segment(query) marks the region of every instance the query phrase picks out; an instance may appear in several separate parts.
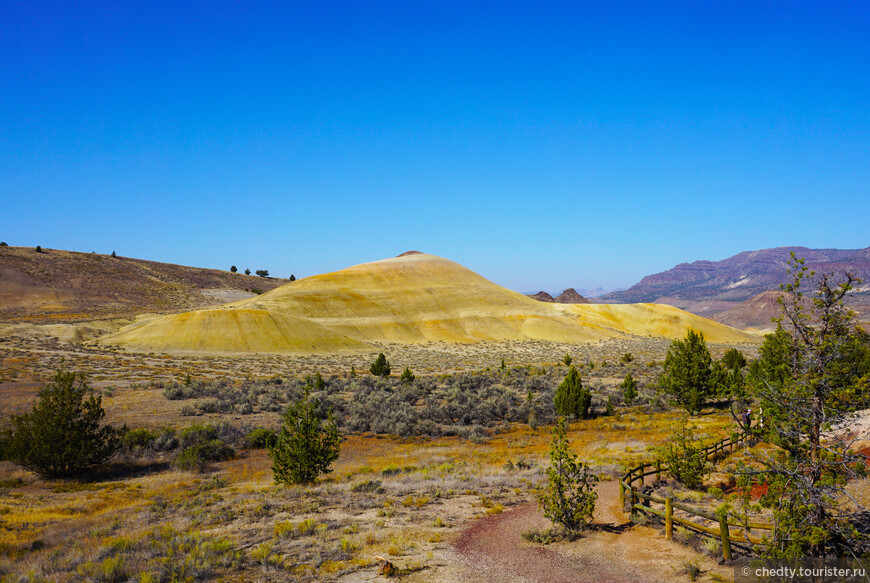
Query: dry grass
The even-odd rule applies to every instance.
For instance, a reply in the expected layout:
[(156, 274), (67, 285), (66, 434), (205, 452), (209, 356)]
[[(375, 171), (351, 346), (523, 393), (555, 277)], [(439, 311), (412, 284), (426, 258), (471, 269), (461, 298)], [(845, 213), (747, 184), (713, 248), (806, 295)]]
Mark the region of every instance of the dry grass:
[[(533, 499), (530, 488), (542, 480), (551, 438), (548, 427), (532, 428), (525, 424), (504, 426), (487, 438), (471, 441), (457, 437), (400, 439), (386, 436), (347, 435), (333, 471), (312, 487), (280, 487), (273, 484), (269, 458), (262, 449), (214, 466), (211, 475), (165, 470), (87, 484), (45, 482), (7, 463), (0, 463), (0, 581), (37, 580), (153, 581), (189, 577), (195, 580), (256, 581), (329, 580), (351, 571), (373, 568), (375, 555), (397, 560), (407, 570), (419, 569), (475, 517), (501, 512)], [(0, 416), (27, 409), (41, 381), (60, 368), (86, 372), (101, 394), (111, 422), (140, 427), (187, 426), (191, 419), (181, 416), (182, 401), (168, 401), (151, 381), (183, 381), (188, 374), (199, 379), (235, 379), (295, 378), (316, 372), (346, 375), (353, 365), (362, 375), (375, 355), (292, 357), (212, 357), (173, 355), (140, 355), (60, 343), (45, 337), (16, 338), (0, 344)], [(468, 370), (498, 369), (503, 357), (508, 368), (528, 365), (554, 379), (564, 374), (563, 357), (570, 351), (586, 382), (602, 392), (614, 391), (628, 370), (637, 378), (651, 378), (659, 370), (646, 363), (663, 360), (668, 341), (638, 340), (575, 346), (538, 342), (468, 345), (384, 346), (395, 371), (409, 366), (418, 376)], [(649, 448), (666, 439), (679, 412), (646, 412), (641, 408), (618, 408), (618, 415), (571, 423), (569, 438), (574, 449), (604, 475), (616, 475), (630, 465), (651, 457)], [(701, 416), (699, 433), (719, 434), (729, 422), (722, 413)], [(266, 426), (277, 424), (279, 413), (260, 413), (242, 418), (247, 425)], [(233, 416), (205, 415), (196, 421), (213, 423)], [(629, 364), (619, 358), (628, 351), (635, 356)]]

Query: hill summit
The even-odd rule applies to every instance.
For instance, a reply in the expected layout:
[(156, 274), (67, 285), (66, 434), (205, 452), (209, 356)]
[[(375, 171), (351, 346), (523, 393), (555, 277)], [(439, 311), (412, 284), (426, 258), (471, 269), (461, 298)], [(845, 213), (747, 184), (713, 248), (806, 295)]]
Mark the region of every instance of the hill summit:
[(380, 343), (419, 343), (437, 341), (465, 343), (482, 341), (539, 340), (567, 343), (585, 343), (629, 335), (683, 337), (689, 327), (702, 332), (711, 342), (751, 342), (752, 336), (672, 307), (647, 304), (629, 305), (551, 304), (539, 302), (497, 285), (456, 263), (433, 255), (416, 252), (297, 280), (255, 297), (211, 309), (161, 316), (143, 317), (102, 341), (134, 349), (221, 352), (328, 352), (350, 350), (370, 350)]

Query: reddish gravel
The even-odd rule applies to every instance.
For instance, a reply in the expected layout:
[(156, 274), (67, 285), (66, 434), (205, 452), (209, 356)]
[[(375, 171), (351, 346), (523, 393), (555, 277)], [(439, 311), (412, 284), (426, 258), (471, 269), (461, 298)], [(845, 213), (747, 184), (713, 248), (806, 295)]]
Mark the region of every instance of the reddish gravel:
[(618, 583), (640, 582), (645, 580), (623, 572), (616, 572), (606, 568), (607, 557), (569, 558), (552, 550), (549, 546), (533, 545), (522, 539), (521, 533), (531, 527), (546, 528), (550, 524), (539, 514), (537, 504), (527, 504), (508, 512), (480, 519), (454, 543), (454, 547), (467, 563), (468, 574), (481, 582), (527, 581), (545, 583), (609, 582)]
[(546, 529), (552, 525), (540, 515), (536, 504), (527, 504), (500, 514), (479, 519), (453, 543), (452, 549), (462, 564), (461, 582), (469, 583), (611, 583), (669, 582), (687, 579), (676, 572), (685, 561), (699, 562), (704, 573), (714, 573), (725, 579), (733, 576), (730, 568), (718, 565), (712, 559), (699, 555), (687, 547), (665, 539), (662, 533), (653, 528), (631, 525), (619, 507), (617, 482), (611, 481), (598, 484), (599, 495), (593, 528), (577, 541), (560, 543), (544, 546), (525, 542), (521, 533), (531, 528)]

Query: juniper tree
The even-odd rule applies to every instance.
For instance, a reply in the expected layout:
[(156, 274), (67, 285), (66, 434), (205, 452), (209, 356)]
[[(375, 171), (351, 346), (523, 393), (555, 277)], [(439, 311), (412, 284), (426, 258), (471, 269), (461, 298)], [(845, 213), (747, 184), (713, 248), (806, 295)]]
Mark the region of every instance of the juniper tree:
[(329, 466), (338, 458), (340, 450), (340, 436), (331, 407), (325, 412), (321, 411), (316, 401), (311, 398), (307, 390), (304, 397), (289, 407), (283, 416), (284, 424), (278, 436), (268, 448), (273, 463), (272, 467), (275, 482), (279, 484), (312, 484), (320, 474), (330, 472)]
[[(761, 500), (762, 505), (772, 510), (776, 526), (765, 554), (776, 557), (821, 556), (865, 553), (867, 549), (867, 512), (846, 493), (846, 481), (864, 474), (864, 459), (852, 452), (848, 428), (854, 403), (851, 397), (857, 387), (867, 386), (870, 372), (859, 367), (844, 374), (841, 364), (849, 358), (849, 347), (861, 342), (861, 333), (855, 329), (854, 314), (845, 307), (844, 299), (858, 279), (847, 273), (838, 281), (830, 274), (815, 275), (793, 253), (790, 263), (791, 282), (782, 285), (781, 314), (776, 332), (766, 338), (761, 350), (762, 361), (753, 367), (753, 395), (764, 419), (765, 427), (759, 438), (776, 447), (755, 457), (756, 467), (744, 467), (740, 473), (745, 484), (760, 481), (770, 484), (768, 492)], [(815, 288), (808, 298), (802, 290), (807, 283)]]
[(562, 382), (557, 388), (554, 399), (555, 410), (558, 415), (566, 416), (571, 415), (576, 419), (585, 418), (588, 414), (592, 399), (590, 391), (583, 386), (580, 375), (574, 366), (571, 366), (566, 376)]
[(9, 460), (48, 479), (80, 477), (86, 470), (110, 460), (117, 452), (124, 430), (108, 426), (100, 426), (105, 414), (101, 404), (101, 397), (93, 393), (82, 374), (58, 371), (53, 381), (45, 384), (38, 393), (38, 399), (30, 413), (11, 416), (11, 427), (4, 436), (4, 453)]
[(550, 452), (550, 466), (547, 470), (548, 480), (546, 486), (537, 490), (536, 494), (543, 514), (554, 523), (561, 526), (570, 533), (575, 533), (588, 525), (592, 521), (597, 495), (595, 489), (598, 479), (585, 464), (579, 461), (569, 447), (565, 418), (560, 418), (553, 431), (553, 439)]
[(391, 367), (389, 362), (383, 353), (380, 353), (370, 367), (370, 371), (372, 375), (383, 377), (385, 378), (389, 376), (391, 372)]
[(719, 391), (713, 369), (711, 357), (702, 333), (689, 329), (685, 340), (674, 340), (669, 348), (659, 382), (661, 388), (692, 415), (699, 413), (706, 402)]
[(637, 382), (633, 378), (630, 372), (628, 372), (625, 377), (623, 382), (621, 385), (624, 401), (626, 405), (631, 405), (634, 400), (637, 396)]

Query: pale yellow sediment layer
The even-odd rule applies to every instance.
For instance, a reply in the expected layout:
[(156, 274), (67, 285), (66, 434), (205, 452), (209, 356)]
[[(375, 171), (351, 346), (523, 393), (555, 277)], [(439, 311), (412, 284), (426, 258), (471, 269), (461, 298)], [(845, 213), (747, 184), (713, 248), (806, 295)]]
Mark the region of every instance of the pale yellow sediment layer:
[(701, 332), (712, 342), (740, 342), (752, 339), (742, 332), (668, 306), (649, 304), (625, 305), (567, 305), (542, 303), (497, 285), (454, 262), (427, 254), (416, 254), (364, 264), (292, 282), (261, 295), (213, 309), (164, 316), (138, 322), (106, 338), (104, 342), (130, 347), (174, 350), (250, 352), (326, 352), (368, 349), (376, 342), (416, 343), (434, 341), (465, 343), (481, 341), (540, 340), (564, 343), (581, 343), (631, 335), (682, 338), (690, 327)]

